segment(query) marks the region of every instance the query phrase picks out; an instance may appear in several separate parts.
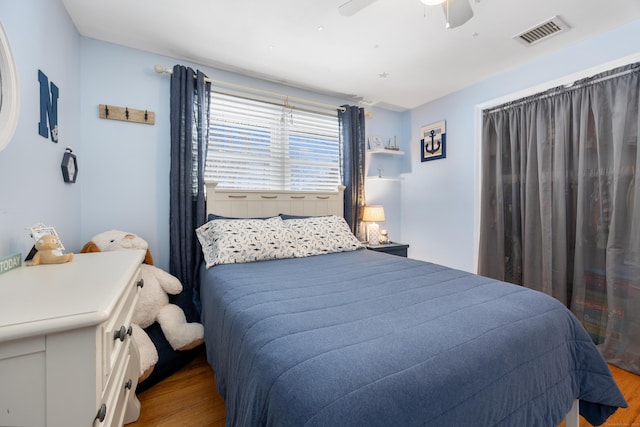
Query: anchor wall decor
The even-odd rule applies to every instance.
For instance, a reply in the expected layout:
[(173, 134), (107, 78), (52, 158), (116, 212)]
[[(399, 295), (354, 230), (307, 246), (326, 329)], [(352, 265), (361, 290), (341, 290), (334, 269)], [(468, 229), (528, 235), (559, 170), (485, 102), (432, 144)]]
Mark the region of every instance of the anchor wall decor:
[(420, 141), (421, 145), (421, 162), (439, 159), (446, 158), (446, 121), (441, 121), (422, 127), (420, 131), (421, 139)]

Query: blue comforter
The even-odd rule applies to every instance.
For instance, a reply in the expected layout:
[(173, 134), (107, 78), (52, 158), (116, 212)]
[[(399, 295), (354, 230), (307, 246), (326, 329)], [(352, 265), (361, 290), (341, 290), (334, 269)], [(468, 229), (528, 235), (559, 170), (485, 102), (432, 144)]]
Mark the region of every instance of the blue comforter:
[(610, 373), (608, 366), (576, 318), (559, 301), (535, 291), (434, 264), (363, 250), (293, 259), (216, 266), (202, 273), (201, 296), (208, 360), (215, 372), (218, 391), (226, 399), (227, 425), (240, 426), (555, 426), (563, 420), (575, 398), (581, 399), (580, 412), (591, 423), (597, 426), (625, 402)]

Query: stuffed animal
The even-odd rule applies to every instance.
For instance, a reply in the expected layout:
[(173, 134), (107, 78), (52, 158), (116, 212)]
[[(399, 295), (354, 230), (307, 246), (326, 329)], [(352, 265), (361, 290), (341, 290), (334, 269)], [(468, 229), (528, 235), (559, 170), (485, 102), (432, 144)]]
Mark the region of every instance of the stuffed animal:
[(94, 236), (81, 250), (82, 253), (136, 249), (142, 249), (147, 251), (144, 262), (141, 267), (141, 273), (144, 283), (134, 310), (132, 321), (133, 338), (139, 350), (141, 362), (139, 383), (149, 376), (158, 360), (158, 354), (154, 344), (143, 329), (158, 321), (165, 337), (174, 350), (188, 350), (200, 345), (203, 341), (204, 328), (200, 323), (188, 323), (183, 311), (179, 306), (169, 303), (168, 294), (176, 295), (183, 291), (182, 283), (176, 277), (152, 265), (153, 261), (146, 241), (138, 236), (133, 234), (117, 230), (111, 230)]
[(33, 266), (41, 264), (59, 264), (72, 261), (73, 257), (73, 253), (63, 254), (60, 248), (59, 240), (53, 235), (49, 234), (45, 234), (39, 238), (35, 243), (35, 247), (37, 251), (31, 260), (26, 264), (29, 266)]

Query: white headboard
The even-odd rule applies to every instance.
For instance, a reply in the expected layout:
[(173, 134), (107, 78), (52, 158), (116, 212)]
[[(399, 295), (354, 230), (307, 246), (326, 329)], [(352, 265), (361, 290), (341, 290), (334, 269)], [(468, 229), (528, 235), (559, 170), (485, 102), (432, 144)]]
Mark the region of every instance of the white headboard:
[(285, 214), (307, 216), (335, 215), (343, 217), (344, 213), (344, 192), (345, 186), (339, 185), (336, 191), (328, 192), (282, 191), (238, 190), (217, 189), (217, 182), (206, 182), (207, 215), (212, 213), (217, 215), (242, 218), (263, 217), (275, 216), (279, 214)]

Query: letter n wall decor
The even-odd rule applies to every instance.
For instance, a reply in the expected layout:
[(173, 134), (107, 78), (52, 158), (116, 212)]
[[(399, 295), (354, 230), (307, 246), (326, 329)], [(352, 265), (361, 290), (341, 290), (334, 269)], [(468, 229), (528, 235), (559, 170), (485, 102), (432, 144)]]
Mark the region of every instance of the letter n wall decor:
[[(52, 81), (50, 84), (48, 77), (40, 70), (38, 70), (38, 79), (40, 86), (40, 111), (39, 134), (45, 138), (50, 137), (54, 143), (58, 143), (58, 105), (59, 89)], [(48, 120), (48, 127), (47, 124), (47, 118)]]

